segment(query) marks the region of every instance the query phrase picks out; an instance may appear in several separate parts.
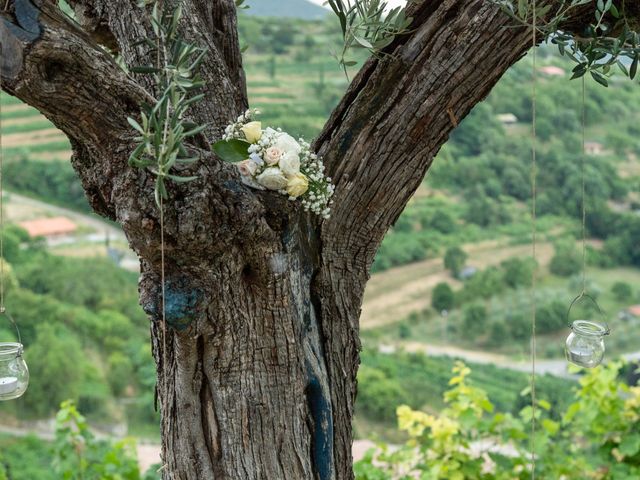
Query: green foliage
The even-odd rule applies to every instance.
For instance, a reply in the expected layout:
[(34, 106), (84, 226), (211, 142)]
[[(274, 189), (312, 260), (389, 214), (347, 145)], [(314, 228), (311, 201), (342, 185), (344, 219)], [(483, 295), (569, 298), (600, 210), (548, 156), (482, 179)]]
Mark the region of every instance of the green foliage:
[[(623, 74), (634, 80), (637, 73), (638, 63), (640, 59), (640, 27), (631, 16), (627, 16), (627, 5), (625, 0), (599, 0), (594, 3), (594, 21), (586, 28), (581, 30), (579, 34), (561, 29), (562, 24), (576, 8), (591, 3), (591, 0), (564, 0), (556, 6), (549, 4), (537, 4), (529, 0), (492, 0), (517, 22), (532, 27), (535, 23), (537, 32), (558, 46), (560, 54), (567, 56), (577, 64), (573, 71), (573, 78), (579, 78), (589, 72), (594, 80), (603, 85), (608, 87), (608, 77), (614, 67)], [(630, 62), (629, 68), (624, 64)]]
[(64, 402), (56, 417), (56, 426), (55, 455), (53, 467), (59, 478), (67, 480), (141, 480), (135, 452), (135, 444), (130, 440), (123, 440), (112, 443), (96, 440), (90, 431), (86, 420), (78, 411), (72, 402)]
[[(443, 396), (446, 407), (437, 415), (430, 415), (404, 405), (397, 408), (399, 428), (410, 436), (407, 444), (391, 456), (384, 446), (381, 452), (370, 452), (355, 468), (357, 479), (420, 478), (435, 480), (509, 480), (530, 478), (530, 424), (534, 415), (531, 404), (524, 406), (517, 415), (497, 413), (485, 390), (471, 383), (469, 368), (458, 361), (453, 370), (454, 375), (449, 382), (450, 388)], [(591, 370), (581, 379), (574, 403), (564, 410), (561, 418), (552, 417), (553, 404), (539, 395), (535, 414), (536, 430), (535, 437), (536, 473), (541, 478), (575, 480), (595, 479), (610, 480), (638, 478), (640, 471), (637, 460), (640, 450), (640, 387), (630, 387), (618, 381), (619, 363), (613, 362), (606, 366)], [(492, 445), (491, 449), (476, 447), (480, 445)]]
[(394, 415), (393, 406), (398, 404), (407, 402), (408, 396), (402, 387), (393, 378), (389, 378), (385, 372), (381, 370), (363, 365), (360, 369), (358, 376), (359, 387), (358, 392), (358, 414), (362, 414), (369, 417), (384, 421), (390, 421), (394, 419)]
[[(454, 359), (447, 357), (434, 357), (416, 353), (399, 352), (392, 354), (385, 354), (372, 349), (365, 349), (362, 353), (362, 366), (358, 378), (358, 397), (356, 403), (358, 417), (390, 425), (386, 420), (392, 418), (395, 406), (403, 403), (415, 408), (421, 408), (427, 405), (433, 410), (443, 407), (442, 396), (448, 388), (449, 372), (454, 364)], [(473, 365), (474, 373), (474, 385), (486, 390), (492, 399), (497, 411), (508, 413), (517, 413), (522, 407), (520, 392), (527, 387), (530, 378), (526, 373), (503, 369), (496, 366), (488, 365)], [(568, 405), (573, 382), (546, 375), (537, 377), (539, 397), (548, 401), (553, 406), (551, 414), (554, 418), (559, 418), (561, 413)], [(382, 382), (389, 390), (389, 394), (381, 393), (389, 403), (378, 401), (372, 394), (380, 393), (375, 383)], [(367, 392), (365, 397), (361, 394), (363, 390)]]
[(633, 290), (630, 284), (623, 282), (617, 282), (612, 286), (611, 290), (617, 300), (621, 302), (628, 301), (632, 298), (633, 294)]
[(485, 306), (480, 304), (472, 304), (464, 308), (463, 319), (463, 332), (469, 339), (482, 334), (486, 329), (486, 325), (488, 317), (488, 314)]
[(460, 273), (464, 267), (468, 256), (460, 247), (454, 247), (447, 249), (444, 258), (444, 265), (446, 269), (450, 270), (450, 271), (454, 277), (458, 277)]
[(132, 68), (133, 73), (151, 74), (159, 94), (156, 103), (145, 108), (140, 115), (140, 122), (129, 117), (128, 121), (140, 136), (135, 139), (139, 143), (129, 158), (129, 165), (140, 168), (148, 168), (156, 177), (155, 199), (158, 206), (168, 196), (165, 184), (166, 178), (178, 182), (189, 182), (197, 177), (182, 176), (172, 172), (174, 167), (194, 163), (198, 158), (190, 157), (185, 145), (186, 140), (201, 133), (207, 127), (187, 122), (185, 115), (190, 106), (204, 98), (204, 94), (192, 95), (205, 84), (196, 73), (206, 53), (205, 50), (185, 41), (177, 31), (182, 12), (182, 6), (162, 10), (158, 3), (154, 3), (151, 18), (153, 30), (157, 40), (157, 44), (146, 38), (140, 42), (149, 47), (149, 52), (158, 58), (158, 64), (154, 66), (143, 66)]
[(29, 364), (31, 380), (28, 392), (24, 397), (25, 405), (33, 412), (42, 416), (52, 413), (54, 406), (60, 404), (66, 397), (79, 398), (83, 373), (82, 368), (85, 363), (80, 342), (72, 333), (61, 329), (57, 331), (51, 324), (43, 323), (36, 328), (37, 335), (35, 342), (30, 346), (25, 357)]
[(550, 263), (549, 268), (553, 274), (564, 277), (568, 277), (576, 274), (580, 272), (582, 267), (582, 260), (574, 246), (569, 243), (563, 243), (556, 246), (556, 251)]
[(57, 162), (33, 160), (25, 157), (8, 162), (5, 166), (5, 177), (6, 187), (14, 191), (30, 196), (34, 195), (49, 202), (60, 204), (79, 211), (89, 212), (90, 208), (78, 177), (69, 162)]
[(40, 440), (34, 436), (28, 436), (23, 438), (7, 437), (2, 436), (0, 439), (0, 480), (59, 480), (51, 470), (51, 453), (49, 445)]
[(339, 63), (344, 69), (345, 75), (347, 75), (347, 67), (355, 65), (357, 61), (345, 59), (347, 54), (352, 49), (364, 49), (374, 55), (379, 55), (385, 47), (389, 46), (398, 35), (406, 33), (412, 21), (411, 17), (406, 17), (404, 8), (398, 7), (388, 10), (388, 2), (384, 0), (327, 0), (327, 2), (339, 19), (343, 37), (343, 46), (341, 54), (335, 56)]
[(536, 267), (534, 259), (523, 259), (515, 257), (500, 263), (503, 270), (504, 283), (511, 288), (526, 287), (530, 286), (532, 284), (533, 272)]
[(450, 310), (454, 307), (455, 295), (448, 283), (441, 282), (434, 289), (432, 295), (432, 307), (438, 312), (442, 312), (446, 310)]
[(113, 352), (108, 359), (108, 374), (107, 378), (113, 394), (120, 397), (124, 392), (126, 388), (131, 382), (131, 378), (133, 374), (133, 366), (129, 357), (120, 352)]

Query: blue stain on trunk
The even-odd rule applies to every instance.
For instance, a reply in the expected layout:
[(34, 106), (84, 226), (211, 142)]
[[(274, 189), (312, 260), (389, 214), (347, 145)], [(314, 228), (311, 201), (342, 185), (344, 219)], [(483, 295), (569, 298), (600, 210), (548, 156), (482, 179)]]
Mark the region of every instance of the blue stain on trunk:
[(333, 440), (333, 431), (332, 408), (330, 400), (323, 390), (319, 380), (315, 374), (311, 371), (309, 371), (310, 379), (306, 390), (308, 403), (314, 426), (312, 448), (313, 463), (316, 471), (318, 480), (330, 480), (332, 476)]
[[(191, 288), (185, 288), (181, 282), (175, 282), (167, 280), (165, 288), (165, 306), (166, 320), (168, 325), (178, 331), (183, 331), (187, 329), (195, 319), (197, 315), (197, 306), (201, 298), (201, 291)], [(157, 306), (153, 306), (150, 313), (155, 314), (161, 314), (161, 297), (159, 297)]]

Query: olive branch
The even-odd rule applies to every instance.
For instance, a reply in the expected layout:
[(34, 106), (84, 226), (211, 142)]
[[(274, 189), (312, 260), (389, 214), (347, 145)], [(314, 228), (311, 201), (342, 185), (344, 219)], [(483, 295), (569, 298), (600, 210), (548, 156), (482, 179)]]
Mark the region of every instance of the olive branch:
[(341, 53), (334, 55), (348, 79), (347, 68), (356, 65), (357, 61), (347, 58), (348, 52), (354, 49), (364, 49), (373, 55), (379, 56), (384, 48), (390, 45), (397, 36), (407, 33), (413, 19), (406, 16), (404, 8), (398, 7), (388, 10), (388, 1), (382, 0), (328, 0), (324, 3), (329, 5), (339, 19), (343, 37), (343, 47)]
[(171, 9), (161, 9), (156, 1), (151, 14), (151, 22), (156, 41), (146, 38), (138, 43), (148, 45), (150, 54), (156, 57), (156, 66), (140, 66), (131, 68), (132, 73), (152, 75), (160, 96), (153, 105), (146, 105), (142, 108), (139, 121), (128, 116), (128, 122), (140, 135), (134, 139), (139, 143), (129, 158), (129, 164), (134, 167), (148, 169), (156, 176), (155, 191), (155, 201), (160, 206), (161, 200), (168, 198), (166, 183), (167, 179), (177, 182), (188, 182), (198, 178), (191, 176), (181, 176), (171, 173), (174, 166), (182, 164), (191, 164), (197, 161), (198, 157), (190, 157), (184, 145), (185, 140), (202, 132), (207, 125), (199, 125), (187, 120), (184, 115), (189, 107), (204, 98), (204, 94), (193, 94), (205, 84), (197, 73), (207, 51), (184, 40), (178, 33), (178, 26), (182, 13), (181, 5)]
[[(579, 78), (589, 73), (595, 81), (606, 87), (608, 86), (608, 79), (616, 67), (626, 76), (632, 79), (636, 77), (640, 60), (640, 29), (638, 25), (631, 23), (627, 15), (627, 0), (596, 0), (595, 5), (594, 20), (580, 35), (562, 30), (560, 26), (568, 17), (570, 11), (580, 6), (592, 3), (592, 0), (565, 0), (559, 3), (553, 13), (551, 4), (542, 5), (536, 8), (536, 25), (543, 38), (558, 46), (560, 54), (568, 57), (577, 64), (574, 68), (572, 78)], [(521, 26), (532, 27), (534, 11), (530, 0), (488, 0), (498, 6)]]

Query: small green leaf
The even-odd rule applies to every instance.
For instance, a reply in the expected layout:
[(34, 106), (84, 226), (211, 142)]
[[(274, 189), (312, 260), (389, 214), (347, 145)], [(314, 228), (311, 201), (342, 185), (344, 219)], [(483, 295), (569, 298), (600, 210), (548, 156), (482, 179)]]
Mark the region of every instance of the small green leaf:
[(224, 140), (216, 142), (213, 146), (213, 150), (223, 161), (231, 163), (236, 163), (249, 158), (249, 153), (248, 151), (250, 144), (244, 140), (233, 139), (228, 141)]
[(595, 71), (590, 71), (591, 75), (594, 80), (605, 87), (608, 87), (608, 82), (607, 78), (603, 75)]
[(359, 44), (363, 47), (368, 49), (372, 49), (374, 48), (372, 44), (367, 40), (364, 38), (353, 35), (355, 36), (353, 37), (356, 41)]
[(127, 120), (130, 125), (136, 130), (140, 133), (144, 135), (145, 133), (144, 129), (142, 127), (136, 120), (131, 117), (127, 117)]
[(621, 453), (628, 457), (633, 456), (640, 451), (640, 435), (636, 434), (627, 434), (622, 440), (619, 447)]
[(167, 174), (166, 177), (169, 178), (174, 181), (180, 183), (185, 183), (193, 181), (197, 179), (199, 177), (195, 176), (192, 176), (182, 177), (170, 174)]
[(635, 78), (638, 68), (639, 58), (640, 57), (636, 56), (633, 61), (630, 68), (629, 75), (632, 80)]

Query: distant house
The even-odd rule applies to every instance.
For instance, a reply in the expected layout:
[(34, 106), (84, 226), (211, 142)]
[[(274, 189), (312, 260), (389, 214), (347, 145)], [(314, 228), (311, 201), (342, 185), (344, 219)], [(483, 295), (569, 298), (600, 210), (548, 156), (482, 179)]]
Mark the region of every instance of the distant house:
[(502, 124), (506, 125), (510, 125), (517, 124), (518, 120), (517, 116), (511, 113), (507, 113), (503, 114), (498, 114), (496, 117)]
[(593, 141), (589, 141), (585, 143), (585, 150), (588, 155), (592, 155), (597, 156), (602, 155), (604, 152), (604, 145), (598, 142)]
[(559, 67), (555, 66), (544, 66), (539, 68), (539, 71), (544, 74), (548, 76), (565, 76), (565, 70)]
[(636, 318), (640, 318), (640, 305), (635, 305), (627, 308), (626, 311), (632, 316)]
[(27, 231), (30, 237), (34, 238), (39, 237), (52, 238), (74, 234), (78, 226), (66, 217), (54, 217), (52, 218), (44, 218), (21, 222), (19, 225)]
[(621, 320), (627, 321), (638, 320), (640, 319), (640, 305), (633, 305), (619, 312), (618, 317)]

